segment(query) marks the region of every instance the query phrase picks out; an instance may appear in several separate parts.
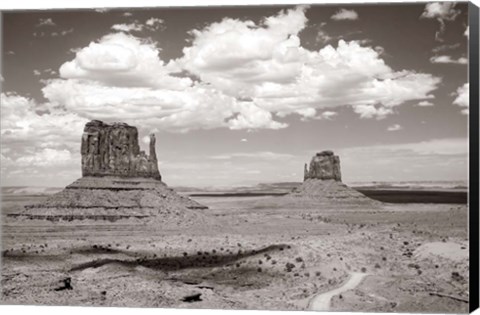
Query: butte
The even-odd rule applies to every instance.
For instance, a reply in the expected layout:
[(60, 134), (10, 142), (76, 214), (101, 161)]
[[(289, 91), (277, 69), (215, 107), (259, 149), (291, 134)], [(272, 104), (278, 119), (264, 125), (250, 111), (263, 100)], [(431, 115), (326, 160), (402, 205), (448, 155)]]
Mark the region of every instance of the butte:
[(322, 151), (313, 156), (309, 165), (305, 164), (304, 169), (304, 180), (302, 184), (284, 196), (271, 198), (261, 201), (257, 203), (257, 207), (305, 208), (330, 209), (344, 209), (362, 207), (375, 207), (380, 205), (381, 203), (368, 197), (344, 184), (341, 179), (340, 158), (331, 151)]
[(81, 141), (81, 157), (82, 177), (71, 184), (61, 191), (48, 197), (45, 201), (39, 204), (26, 206), (21, 212), (8, 214), (18, 218), (47, 220), (51, 221), (98, 220), (115, 221), (125, 219), (137, 219), (181, 225), (188, 222), (192, 223), (203, 215), (193, 210), (208, 208), (193, 200), (178, 194), (163, 182), (158, 167), (158, 163), (155, 148), (155, 134), (150, 134), (149, 156), (144, 151), (140, 151), (137, 128), (123, 123), (108, 124), (97, 120), (86, 123)]

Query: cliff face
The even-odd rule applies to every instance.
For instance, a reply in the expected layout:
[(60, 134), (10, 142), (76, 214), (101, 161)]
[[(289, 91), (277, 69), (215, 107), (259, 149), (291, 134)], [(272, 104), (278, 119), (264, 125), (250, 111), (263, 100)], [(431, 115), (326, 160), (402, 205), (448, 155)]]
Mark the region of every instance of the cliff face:
[(331, 151), (323, 151), (316, 154), (311, 160), (309, 169), (305, 163), (304, 174), (304, 182), (308, 179), (330, 180), (341, 181), (340, 159)]
[(144, 151), (140, 151), (138, 140), (138, 131), (136, 127), (130, 126), (124, 123), (115, 123), (110, 125), (98, 120), (93, 120), (85, 125), (81, 143), (82, 171), (82, 176), (104, 176), (137, 177), (152, 178), (161, 180), (155, 149), (155, 136), (150, 134), (150, 151), (148, 156)]

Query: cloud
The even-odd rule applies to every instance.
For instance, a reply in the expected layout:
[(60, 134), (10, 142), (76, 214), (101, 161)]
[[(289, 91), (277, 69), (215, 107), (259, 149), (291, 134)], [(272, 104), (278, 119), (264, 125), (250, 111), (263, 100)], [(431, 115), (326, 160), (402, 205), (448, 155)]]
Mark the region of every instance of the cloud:
[(433, 48), (432, 51), (432, 52), (437, 53), (444, 51), (451, 50), (458, 48), (460, 45), (460, 43), (454, 43), (456, 44), (446, 45), (441, 45)]
[(87, 119), (121, 120), (151, 130), (166, 130), (174, 132), (186, 132), (197, 129), (227, 128), (235, 130), (276, 129), (287, 128), (287, 124), (275, 119), (294, 114), (306, 119), (312, 118), (327, 119), (334, 117), (335, 108), (349, 106), (363, 118), (383, 118), (395, 112), (394, 108), (408, 101), (430, 99), (441, 79), (432, 75), (408, 70), (395, 71), (387, 65), (374, 48), (362, 46), (360, 42), (340, 40), (336, 46), (330, 45), (314, 51), (303, 48), (298, 35), (306, 26), (305, 5), (265, 18), (260, 24), (228, 18), (191, 32), (192, 38), (190, 45), (184, 48), (182, 57), (166, 63), (161, 59), (161, 50), (156, 42), (149, 39), (142, 39), (124, 32), (109, 34), (75, 51), (75, 57), (61, 66), (59, 72), (61, 78), (48, 80), (42, 91), (50, 107), (59, 108)]
[(75, 30), (72, 28), (69, 29), (60, 31), (59, 35), (62, 36), (68, 35), (69, 34), (73, 32)]
[(330, 120), (334, 117), (338, 115), (338, 113), (333, 111), (326, 111), (324, 112), (317, 117), (320, 119)]
[(61, 110), (46, 110), (45, 104), (37, 104), (34, 100), (12, 93), (1, 93), (1, 127), (0, 131), (2, 142), (1, 152), (2, 156), (2, 177), (15, 181), (29, 182), (34, 173), (43, 170), (43, 174), (60, 172), (63, 167), (67, 170), (73, 167), (79, 171), (79, 144), (83, 127), (87, 120), (71, 113), (66, 113)]
[(465, 32), (464, 33), (464, 37), (465, 35), (468, 39), (469, 37), (469, 26), (467, 26)]
[(441, 37), (445, 30), (446, 24), (445, 26), (445, 21), (453, 21), (460, 14), (460, 10), (455, 10), (456, 2), (435, 2), (426, 4), (425, 8), (420, 18), (432, 19), (436, 19), (440, 25), (440, 29), (436, 33), (434, 38), (438, 41), (444, 41)]
[(91, 42), (88, 46), (77, 51), (74, 60), (66, 62), (61, 66), (59, 71), (62, 78), (69, 79), (86, 79), (98, 81), (104, 85), (112, 85), (119, 86), (167, 88), (180, 90), (191, 85), (192, 81), (188, 78), (182, 78), (171, 76), (172, 72), (159, 57), (159, 51), (154, 42), (143, 40), (128, 34), (120, 33), (105, 35), (97, 42)]
[(56, 166), (72, 162), (72, 155), (70, 151), (66, 149), (59, 150), (47, 148), (45, 148), (31, 154), (19, 157), (14, 163), (18, 165), (23, 167), (30, 166), (44, 167), (45, 166)]
[[(81, 135), (83, 126), (88, 121), (73, 113), (67, 113), (60, 109), (55, 110), (53, 107), (49, 107), (45, 104), (38, 104), (32, 99), (21, 96), (14, 93), (1, 93), (1, 128), (2, 144), (22, 144), (22, 147), (27, 150), (29, 145), (41, 147), (59, 147), (72, 145), (77, 142)], [(24, 147), (23, 143), (28, 143)]]
[(331, 41), (333, 38), (329, 35), (327, 33), (323, 28), (327, 23), (323, 22), (318, 26), (318, 30), (317, 35), (315, 39), (316, 42), (321, 44), (325, 44)]
[(342, 8), (333, 15), (332, 14), (331, 19), (336, 20), (356, 20), (358, 19), (358, 15), (354, 10), (350, 10), (344, 9)]
[(423, 12), (421, 18), (439, 19), (446, 20), (454, 20), (461, 11), (455, 9), (456, 3), (454, 2), (434, 2), (432, 3), (427, 3)]
[(243, 138), (242, 137), (241, 142), (247, 142), (249, 141), (245, 138)]
[(426, 107), (433, 106), (435, 105), (431, 102), (427, 101), (422, 101), (417, 104), (417, 105), (422, 107)]
[(155, 43), (141, 40), (129, 34), (118, 33), (105, 36), (97, 42), (93, 42), (77, 51), (74, 59), (63, 64), (60, 68), (61, 79), (49, 80), (43, 90), (44, 95), (50, 102), (88, 119), (119, 119), (133, 123), (139, 122), (147, 128), (158, 128), (173, 131), (185, 132), (192, 129), (207, 129), (224, 127), (232, 129), (255, 129), (260, 128), (279, 129), (288, 125), (274, 121), (273, 114), (250, 101), (239, 101), (234, 97), (226, 95), (205, 84), (195, 83), (188, 77), (179, 77), (171, 74), (178, 68), (167, 65), (160, 59)]
[(51, 75), (56, 75), (57, 73), (56, 71), (50, 68), (46, 68), (48, 69), (44, 69), (43, 72)]
[(453, 100), (453, 104), (459, 106), (463, 108), (461, 112), (462, 112), (462, 114), (468, 115), (469, 113), (469, 83), (465, 83), (465, 84), (459, 87), (454, 95), (456, 95), (456, 97), (454, 101)]
[(402, 126), (398, 124), (396, 124), (389, 126), (387, 129), (387, 131), (398, 131), (403, 129), (403, 127)]
[(461, 57), (457, 59), (452, 59), (452, 57), (450, 56), (445, 55), (442, 55), (438, 56), (434, 56), (430, 58), (430, 62), (433, 63), (441, 63), (445, 64), (449, 63), (454, 64), (461, 64), (465, 65), (468, 64), (468, 59), (464, 57)]
[(48, 26), (54, 26), (56, 25), (51, 18), (46, 18), (44, 19), (40, 18), (37, 25), (36, 25), (37, 27)]
[(126, 12), (122, 14), (123, 16), (128, 17), (132, 16), (133, 14), (130, 12)]
[(317, 51), (311, 51), (302, 47), (298, 35), (307, 23), (304, 7), (298, 7), (269, 18), (262, 24), (258, 25), (251, 21), (242, 21), (234, 19), (225, 19), (201, 29), (192, 31), (193, 38), (191, 46), (183, 49), (184, 56), (175, 61), (178, 65), (197, 76), (204, 82), (208, 83), (225, 94), (240, 98), (250, 98), (259, 106), (281, 117), (295, 113), (312, 113), (308, 108), (319, 109), (331, 108), (339, 106), (359, 106), (365, 108), (381, 107), (380, 113), (394, 113), (390, 108), (401, 104), (409, 100), (432, 98), (430, 92), (435, 90), (441, 79), (431, 75), (406, 70), (395, 72), (387, 65), (374, 48), (361, 46), (360, 42), (339, 40), (336, 47), (329, 45)]
[(278, 129), (287, 126), (273, 120), (271, 114), (250, 102), (239, 102), (235, 99), (224, 95), (207, 86), (195, 85), (181, 91), (161, 89), (155, 90), (148, 88), (116, 87), (99, 86), (95, 83), (76, 80), (51, 80), (43, 90), (45, 97), (53, 103), (64, 107), (68, 112), (72, 112), (89, 119), (120, 120), (139, 126), (144, 129), (160, 129), (175, 132), (184, 132), (197, 129), (208, 129), (224, 127), (232, 129)]
[(141, 24), (133, 23), (127, 24), (124, 23), (120, 24), (115, 24), (110, 28), (116, 31), (130, 32), (133, 31), (142, 31), (143, 29), (143, 25)]
[(100, 13), (105, 13), (109, 11), (111, 9), (109, 8), (98, 8), (94, 9), (95, 12)]
[(392, 109), (381, 107), (377, 107), (373, 105), (358, 105), (353, 108), (355, 113), (359, 114), (361, 119), (362, 118), (374, 118), (379, 119), (377, 120), (383, 119), (388, 115), (393, 113)]
[(111, 27), (112, 30), (119, 31), (127, 33), (134, 32), (139, 32), (145, 30), (154, 31), (158, 30), (162, 27), (164, 22), (162, 19), (158, 18), (153, 18), (153, 17), (146, 20), (145, 23), (141, 23), (137, 21), (127, 24), (126, 23), (116, 24)]
[(33, 73), (35, 76), (40, 76), (41, 75), (41, 71), (35, 69), (34, 68)]
[(146, 19), (145, 25), (151, 29), (152, 30), (156, 30), (160, 29), (164, 22), (165, 21), (159, 18), (155, 18), (153, 17), (147, 20)]

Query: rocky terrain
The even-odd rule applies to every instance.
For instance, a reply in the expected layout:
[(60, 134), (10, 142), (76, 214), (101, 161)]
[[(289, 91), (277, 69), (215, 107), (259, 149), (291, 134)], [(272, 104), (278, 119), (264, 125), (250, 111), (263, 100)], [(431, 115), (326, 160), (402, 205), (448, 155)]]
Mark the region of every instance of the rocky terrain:
[[(329, 310), (460, 313), (467, 311), (468, 291), (467, 205), (397, 204), (374, 210), (362, 207), (338, 210), (306, 208), (252, 208), (251, 203), (265, 197), (237, 198), (214, 198), (198, 199), (210, 208), (201, 211), (208, 220), (186, 227), (173, 225), (163, 228), (128, 220), (107, 224), (91, 221), (56, 222), (32, 220), (5, 222), (2, 229), (3, 252), (2, 287), (2, 301), (16, 304), (122, 306), (195, 308), (302, 310), (311, 309), (311, 304), (318, 295), (333, 291), (348, 283), (353, 273), (364, 273), (364, 278), (356, 287), (330, 297)], [(65, 279), (69, 279), (72, 290), (62, 289)]]

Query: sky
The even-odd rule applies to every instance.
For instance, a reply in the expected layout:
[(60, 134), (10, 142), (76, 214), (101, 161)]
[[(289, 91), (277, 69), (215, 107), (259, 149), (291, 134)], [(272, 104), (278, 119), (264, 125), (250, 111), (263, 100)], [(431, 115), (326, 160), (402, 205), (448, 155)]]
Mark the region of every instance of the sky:
[(343, 182), (376, 181), (460, 180), (468, 179), (468, 5), (464, 3), (432, 3), (411, 4), (248, 6), (225, 7), (4, 11), (2, 15), (1, 167), (1, 186), (65, 186), (81, 176), (80, 141), (85, 123), (93, 119), (109, 122), (121, 121), (138, 127), (143, 148), (147, 149), (147, 135), (153, 131), (157, 137), (156, 149), (163, 181), (172, 186), (221, 187), (303, 180), (303, 166), (317, 152), (328, 149), (340, 156)]

